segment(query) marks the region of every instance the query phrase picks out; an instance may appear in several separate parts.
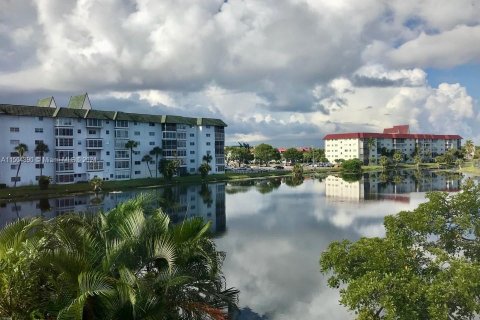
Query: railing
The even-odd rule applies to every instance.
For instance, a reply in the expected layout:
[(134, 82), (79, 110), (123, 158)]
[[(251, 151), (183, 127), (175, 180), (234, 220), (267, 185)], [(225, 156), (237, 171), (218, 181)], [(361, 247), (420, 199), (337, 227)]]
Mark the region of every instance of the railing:
[(86, 139), (86, 148), (89, 149), (102, 149), (103, 147), (103, 140), (99, 139)]
[(104, 170), (104, 161), (96, 161), (92, 162), (87, 162), (87, 171), (100, 171)]

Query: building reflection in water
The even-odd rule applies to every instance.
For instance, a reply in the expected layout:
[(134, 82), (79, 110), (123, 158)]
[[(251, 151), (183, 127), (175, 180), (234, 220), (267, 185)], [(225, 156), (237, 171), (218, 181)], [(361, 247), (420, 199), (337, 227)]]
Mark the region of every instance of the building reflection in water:
[(92, 213), (111, 210), (120, 203), (142, 194), (151, 194), (157, 206), (162, 207), (175, 224), (189, 217), (201, 217), (206, 221), (212, 221), (212, 230), (216, 235), (226, 232), (225, 199), (225, 183), (183, 186), (177, 186), (148, 190), (138, 190), (100, 194), (90, 194), (74, 195), (66, 197), (25, 201), (16, 201), (0, 202), (0, 227), (19, 218), (34, 216), (42, 216), (50, 218), (70, 212), (87, 212)]
[(383, 200), (385, 199), (409, 203), (410, 201), (410, 193), (418, 192), (439, 191), (443, 191), (454, 192), (459, 190), (463, 175), (455, 173), (441, 174), (428, 171), (402, 171), (398, 172), (380, 173), (382, 172), (366, 173), (357, 181), (348, 181), (336, 176), (329, 176), (325, 179), (326, 193), (327, 201), (333, 202), (338, 201), (345, 201), (356, 202), (368, 200)]

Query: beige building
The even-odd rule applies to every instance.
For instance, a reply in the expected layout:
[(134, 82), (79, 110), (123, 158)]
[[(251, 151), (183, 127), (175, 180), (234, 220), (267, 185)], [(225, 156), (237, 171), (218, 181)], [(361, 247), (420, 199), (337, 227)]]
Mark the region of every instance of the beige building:
[(409, 125), (402, 125), (384, 129), (383, 133), (351, 133), (329, 134), (324, 137), (325, 143), (325, 157), (332, 163), (339, 159), (347, 160), (357, 158), (367, 163), (370, 160), (376, 161), (384, 152), (398, 151), (402, 153), (406, 161), (412, 160), (414, 154), (419, 154), (426, 159), (432, 159), (436, 156), (443, 154), (450, 149), (460, 149), (462, 136), (456, 135), (413, 134), (409, 132)]

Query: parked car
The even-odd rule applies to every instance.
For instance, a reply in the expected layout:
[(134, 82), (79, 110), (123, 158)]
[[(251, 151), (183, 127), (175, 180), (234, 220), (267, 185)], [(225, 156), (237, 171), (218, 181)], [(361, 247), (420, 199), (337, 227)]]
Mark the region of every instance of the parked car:
[(273, 168), (278, 170), (282, 170), (285, 168), (283, 166), (279, 165), (275, 166)]

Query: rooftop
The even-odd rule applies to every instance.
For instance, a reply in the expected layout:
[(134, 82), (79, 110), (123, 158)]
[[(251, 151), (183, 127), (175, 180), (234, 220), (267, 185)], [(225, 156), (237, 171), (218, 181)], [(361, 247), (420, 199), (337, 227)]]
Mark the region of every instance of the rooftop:
[(448, 135), (426, 134), (409, 133), (410, 131), (408, 125), (398, 125), (391, 128), (385, 128), (382, 133), (373, 133), (359, 132), (349, 133), (327, 134), (324, 138), (324, 140), (347, 139), (366, 139), (370, 138), (403, 139), (440, 139), (451, 140), (462, 139), (462, 137), (458, 135)]

